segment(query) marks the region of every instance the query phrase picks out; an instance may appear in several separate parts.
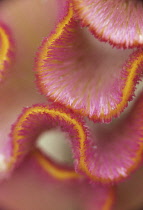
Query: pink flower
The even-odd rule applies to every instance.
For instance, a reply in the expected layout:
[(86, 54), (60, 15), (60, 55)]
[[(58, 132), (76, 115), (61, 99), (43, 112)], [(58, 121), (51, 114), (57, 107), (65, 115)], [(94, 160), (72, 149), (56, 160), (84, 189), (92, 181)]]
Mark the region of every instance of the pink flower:
[[(23, 210), (45, 210), (49, 209), (56, 210), (71, 208), (76, 208), (86, 210), (108, 210), (112, 208), (115, 194), (115, 184), (129, 177), (132, 172), (139, 167), (142, 161), (143, 139), (142, 114), (142, 92), (132, 108), (125, 117), (114, 123), (111, 122), (113, 118), (119, 117), (133, 97), (136, 85), (141, 79), (143, 54), (142, 49), (142, 32), (139, 28), (142, 24), (142, 20), (137, 18), (140, 10), (140, 3), (128, 2), (123, 6), (123, 2), (74, 0), (58, 1), (58, 10), (50, 13), (50, 8), (56, 8), (56, 1), (26, 1), (16, 2), (14, 6), (10, 3), (2, 4), (0, 31), (1, 49), (1, 78), (2, 82), (0, 92), (2, 100), (1, 105), (1, 120), (0, 125), (1, 129), (0, 154), (0, 177), (1, 181), (0, 198), (1, 206)], [(74, 166), (70, 167), (52, 160), (48, 154), (44, 154), (36, 145), (36, 141), (40, 134), (48, 130), (58, 128), (65, 133), (73, 152)], [(44, 38), (35, 58), (36, 85), (45, 98), (36, 91), (32, 69), (34, 53), (42, 37), (50, 33), (57, 15), (58, 17), (55, 27), (51, 34)], [(11, 28), (11, 32), (3, 27), (3, 22)], [(15, 51), (15, 64), (11, 65), (14, 58), (11, 54)], [(23, 17), (22, 25), (17, 17)], [(9, 74), (3, 76), (9, 66)], [(115, 10), (117, 6), (120, 10), (119, 15)], [(110, 43), (118, 48), (113, 49)], [(135, 23), (130, 22), (135, 17)], [(80, 28), (85, 25), (88, 29)], [(124, 50), (119, 48), (133, 48)], [(32, 19), (33, 11), (35, 15)], [(90, 32), (94, 34), (94, 38)], [(104, 45), (101, 41), (105, 41)]]
[(74, 11), (75, 4), (70, 1), (66, 1), (64, 6), (63, 12), (59, 22), (51, 35), (43, 40), (36, 57), (36, 67), (35, 65), (37, 83), (38, 87), (42, 94), (46, 95), (51, 101), (60, 103), (82, 116), (87, 117), (95, 123), (93, 131), (89, 130), (89, 135), (85, 139), (80, 138), (78, 142), (78, 147), (73, 145), (73, 152), (76, 160), (75, 167), (78, 172), (85, 175), (93, 181), (99, 181), (106, 183), (122, 180), (127, 177), (134, 169), (138, 167), (142, 160), (142, 150), (143, 146), (142, 137), (142, 115), (140, 110), (142, 106), (142, 95), (125, 120), (122, 120), (112, 131), (110, 127), (101, 128), (101, 132), (95, 129), (98, 122), (110, 122), (113, 117), (119, 116), (133, 96), (136, 85), (140, 79), (141, 75), (143, 58), (142, 49), (136, 50), (128, 50), (114, 49), (107, 44), (103, 46), (100, 42), (94, 39), (88, 32), (80, 28), (79, 22), (75, 18), (77, 14)]
[[(1, 102), (1, 120), (0, 124), (1, 128), (0, 167), (1, 188), (0, 193), (0, 208), (29, 209), (41, 210), (54, 209), (67, 209), (72, 201), (74, 201), (73, 208), (80, 205), (82, 209), (92, 209), (96, 206), (99, 208), (109, 208), (113, 204), (114, 196), (114, 188), (109, 186), (106, 187), (99, 184), (89, 185), (87, 179), (77, 174), (74, 170), (53, 162), (47, 155), (46, 157), (40, 152), (38, 152), (33, 141), (35, 131), (31, 132), (32, 135), (28, 144), (26, 138), (22, 143), (20, 140), (16, 141), (14, 132), (17, 126), (18, 121), (20, 117), (17, 119), (23, 107), (30, 107), (32, 104), (39, 103), (46, 101), (37, 92), (34, 85), (34, 81), (33, 72), (31, 71), (34, 54), (40, 40), (44, 33), (47, 34), (51, 27), (50, 28), (51, 16), (48, 23), (44, 21), (44, 25), (41, 28), (42, 33), (39, 33), (39, 28), (34, 26), (36, 21), (43, 20), (47, 17), (46, 10), (47, 3), (36, 1), (31, 2), (27, 1), (23, 2), (16, 2), (13, 6), (11, 2), (2, 5), (1, 12), (1, 20), (6, 24), (10, 31), (12, 31), (10, 35), (6, 32), (6, 38), (1, 39), (5, 52), (1, 59), (4, 63), (7, 55), (7, 63), (9, 63), (9, 74), (2, 81), (0, 93), (3, 100)], [(45, 127), (41, 121), (35, 121), (35, 126), (37, 125), (37, 131), (42, 132)], [(25, 19), (25, 10), (28, 13), (33, 10), (33, 5), (36, 14), (33, 19), (31, 15), (27, 16), (27, 22)], [(15, 63), (9, 62), (11, 57), (9, 53), (11, 51), (15, 51)], [(14, 49), (10, 41), (13, 38), (16, 47)], [(41, 157), (44, 162), (45, 167), (39, 162)], [(4, 65), (2, 71), (5, 72), (7, 66)], [(52, 126), (50, 121), (46, 121), (48, 126)], [(1, 27), (1, 36), (3, 35), (2, 32), (5, 28)], [(37, 32), (37, 36), (33, 41), (33, 37)], [(7, 49), (6, 40), (9, 44), (9, 48)], [(12, 123), (13, 125), (14, 123), (12, 131), (10, 131)], [(56, 195), (56, 204), (53, 199)], [(21, 18), (18, 23), (19, 13)], [(34, 174), (40, 171), (41, 171), (39, 175)], [(22, 20), (22, 14), (23, 12), (24, 22)], [(48, 30), (44, 29), (48, 26)], [(24, 153), (22, 150), (25, 148)], [(21, 35), (25, 33), (25, 36)]]

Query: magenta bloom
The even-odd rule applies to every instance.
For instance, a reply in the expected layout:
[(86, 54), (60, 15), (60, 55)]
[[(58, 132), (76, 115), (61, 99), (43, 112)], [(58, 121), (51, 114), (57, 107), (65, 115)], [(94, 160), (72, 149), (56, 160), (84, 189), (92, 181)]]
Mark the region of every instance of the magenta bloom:
[(79, 24), (74, 18), (74, 12), (71, 4), (67, 2), (65, 8), (64, 15), (54, 31), (51, 35), (43, 40), (36, 57), (36, 72), (37, 84), (40, 91), (49, 98), (54, 101), (58, 101), (68, 107), (72, 107), (76, 111), (81, 114), (88, 117), (96, 122), (110, 122), (113, 117), (118, 117), (132, 98), (134, 92), (135, 86), (139, 80), (139, 76), (141, 72), (142, 62), (142, 49), (134, 52), (130, 50), (120, 50), (114, 49), (108, 44), (104, 45), (92, 37), (93, 36), (83, 29), (81, 29)]
[[(27, 27), (23, 35), (29, 33), (30, 41), (25, 41), (15, 30), (16, 25), (11, 24), (11, 18), (6, 10), (1, 14), (6, 20), (6, 24), (3, 24), (3, 17), (0, 26), (0, 62), (0, 78), (2, 82), (0, 92), (2, 100), (1, 105), (1, 120), (0, 125), (1, 129), (0, 154), (0, 201), (5, 207), (8, 200), (8, 207), (14, 206), (20, 210), (58, 210), (70, 209), (97, 210), (111, 210), (115, 199), (115, 187), (120, 182), (128, 178), (142, 163), (143, 143), (143, 93), (141, 92), (132, 107), (123, 115), (125, 109), (134, 97), (136, 86), (141, 80), (143, 64), (142, 33), (142, 19), (140, 15), (141, 7), (141, 2), (124, 1), (72, 0), (54, 2), (54, 6), (58, 8), (56, 24), (50, 35), (44, 38), (37, 52), (34, 60), (34, 54), (42, 37), (50, 33), (46, 29), (47, 25), (45, 19), (51, 22), (47, 13), (50, 2), (36, 3), (32, 2), (17, 3), (18, 12), (23, 12), (23, 6), (27, 10), (33, 5), (38, 14), (33, 18), (34, 22), (28, 24), (29, 18), (27, 22)], [(74, 161), (72, 167), (57, 162), (48, 154), (43, 152), (37, 145), (37, 140), (42, 133), (58, 128), (62, 134), (64, 133), (72, 151)], [(32, 66), (27, 65), (29, 61), (34, 62), (34, 70), (36, 81), (33, 75)], [(39, 19), (43, 21), (45, 25), (35, 24)], [(39, 38), (35, 38), (39, 31), (43, 31)], [(38, 11), (41, 4), (43, 13)], [(41, 94), (36, 91), (35, 84)], [(15, 26), (10, 30), (9, 25)], [(4, 73), (9, 69), (9, 74)], [(23, 66), (22, 71), (18, 69)], [(33, 194), (33, 199), (29, 198)]]
[[(78, 172), (85, 175), (93, 181), (100, 181), (104, 183), (118, 181), (125, 178), (141, 163), (142, 157), (141, 155), (143, 146), (142, 137), (142, 117), (139, 111), (142, 104), (141, 97), (126, 118), (111, 130), (110, 125), (96, 132), (97, 122), (110, 122), (113, 117), (117, 117), (125, 108), (133, 97), (135, 86), (140, 79), (142, 70), (142, 62), (143, 58), (142, 49), (134, 50), (135, 51), (114, 49), (109, 45), (104, 46), (92, 37), (88, 32), (81, 28), (75, 17), (78, 14), (74, 12), (73, 8), (76, 4), (66, 1), (64, 9), (64, 15), (60, 17), (60, 21), (51, 35), (43, 40), (36, 57), (36, 67), (35, 65), (37, 83), (38, 87), (42, 94), (46, 95), (48, 99), (53, 102), (57, 102), (64, 105), (83, 117), (87, 117), (95, 123), (93, 129), (89, 128), (88, 135), (72, 142), (74, 157), (76, 158), (75, 167)], [(78, 142), (75, 146), (73, 142)]]

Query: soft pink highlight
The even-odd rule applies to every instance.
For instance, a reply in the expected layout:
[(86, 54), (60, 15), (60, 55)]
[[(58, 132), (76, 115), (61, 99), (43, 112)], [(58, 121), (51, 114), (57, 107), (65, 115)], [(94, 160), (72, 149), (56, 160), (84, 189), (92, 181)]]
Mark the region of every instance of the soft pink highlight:
[(143, 45), (143, 18), (141, 14), (143, 13), (143, 6), (142, 1), (137, 1), (123, 0), (117, 1), (119, 0), (109, 0), (105, 1), (101, 0), (73, 0), (73, 4), (75, 9), (77, 18), (81, 20), (82, 26), (87, 26), (90, 30), (99, 40), (108, 42), (113, 45), (117, 47), (125, 48), (138, 47)]

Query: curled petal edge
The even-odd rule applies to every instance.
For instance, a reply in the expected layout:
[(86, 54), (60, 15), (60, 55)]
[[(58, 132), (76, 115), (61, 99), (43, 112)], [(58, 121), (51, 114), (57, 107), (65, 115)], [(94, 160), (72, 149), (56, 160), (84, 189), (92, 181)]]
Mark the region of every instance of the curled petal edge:
[(46, 105), (40, 104), (38, 105), (34, 105), (33, 107), (25, 108), (22, 113), (14, 124), (13, 124), (11, 133), (10, 134), (10, 141), (8, 146), (11, 150), (11, 153), (9, 155), (9, 168), (11, 168), (16, 167), (31, 150), (34, 146), (34, 144), (38, 136), (43, 132), (50, 129), (60, 127), (62, 131), (67, 133), (68, 137), (69, 140), (70, 138), (72, 143), (76, 148), (78, 147), (77, 143), (78, 139), (82, 139), (87, 137), (88, 133), (88, 129), (84, 123), (83, 118), (77, 115), (71, 110), (65, 108), (60, 105)]
[(100, 130), (96, 133), (92, 132), (93, 135), (91, 139), (87, 139), (83, 142), (79, 146), (80, 155), (77, 161), (77, 171), (82, 174), (86, 174), (91, 180), (95, 181), (99, 181), (106, 184), (107, 183), (118, 182), (124, 179), (128, 178), (129, 175), (139, 167), (142, 161), (143, 143), (143, 129), (142, 125), (143, 123), (142, 119), (143, 111), (142, 107), (143, 101), (143, 93), (141, 93), (139, 98), (134, 105), (132, 109), (128, 114), (125, 119), (122, 119), (119, 124), (112, 128), (112, 131), (109, 126), (109, 130), (104, 129), (104, 128)]
[[(104, 94), (107, 92), (103, 90), (103, 96), (99, 90), (99, 95), (101, 94), (100, 102), (98, 98), (94, 98), (94, 94), (85, 96), (83, 92), (80, 95), (74, 96), (75, 93), (71, 93), (70, 89), (69, 84), (60, 83), (60, 75), (62, 78), (62, 73), (63, 75), (65, 70), (61, 71), (64, 60), (60, 60), (59, 55), (55, 54), (56, 52), (54, 50), (62, 49), (61, 44), (65, 44), (64, 40), (66, 36), (66, 43), (68, 38), (69, 41), (73, 38), (70, 32), (74, 34), (76, 33), (78, 24), (76, 22), (73, 18), (74, 15), (72, 6), (70, 3), (67, 8), (67, 12), (61, 22), (57, 26), (54, 32), (48, 37), (44, 39), (37, 53), (35, 69), (36, 73), (36, 81), (38, 88), (42, 94), (46, 95), (50, 100), (55, 102), (59, 102), (67, 107), (72, 109), (78, 113), (82, 115), (87, 116), (95, 122), (110, 122), (113, 117), (118, 117), (132, 99), (134, 94), (136, 84), (139, 82), (142, 73), (143, 59), (143, 50), (140, 49), (130, 55), (129, 59), (125, 62), (123, 67), (118, 77), (114, 82), (114, 87), (110, 88), (113, 94)], [(68, 49), (71, 50), (71, 46), (63, 46), (63, 51)], [(71, 52), (67, 51), (67, 55)], [(58, 73), (58, 69), (60, 69), (60, 73)], [(68, 81), (68, 78), (63, 79)], [(92, 91), (96, 93), (97, 90)], [(86, 84), (82, 87), (85, 88)], [(65, 76), (66, 74), (69, 72), (65, 72)], [(56, 78), (58, 74), (58, 79)], [(90, 89), (89, 92), (92, 92)], [(78, 88), (76, 91), (78, 92)], [(88, 80), (87, 85), (88, 87)], [(64, 56), (61, 57), (64, 58)], [(74, 76), (73, 81), (74, 82)]]
[[(16, 122), (12, 127), (12, 131), (10, 135), (11, 141), (9, 147), (11, 146), (11, 153), (9, 159), (9, 168), (12, 169), (18, 166), (25, 156), (34, 148), (34, 144), (37, 138), (42, 132), (55, 128), (60, 127), (61, 131), (67, 133), (67, 138), (71, 144), (75, 161), (75, 165), (76, 171), (94, 181), (95, 182), (109, 183), (121, 180), (127, 178), (132, 171), (137, 168), (141, 161), (141, 156), (143, 148), (142, 136), (141, 117), (140, 111), (141, 107), (139, 102), (135, 107), (135, 111), (132, 111), (131, 114), (123, 124), (122, 128), (123, 136), (119, 129), (115, 129), (108, 135), (105, 134), (104, 136), (100, 138), (90, 131), (84, 122), (83, 118), (75, 113), (71, 110), (56, 104), (54, 105), (37, 105), (24, 109), (22, 114), (21, 114)], [(103, 134), (102, 130), (100, 133)], [(93, 148), (97, 148), (96, 150)]]

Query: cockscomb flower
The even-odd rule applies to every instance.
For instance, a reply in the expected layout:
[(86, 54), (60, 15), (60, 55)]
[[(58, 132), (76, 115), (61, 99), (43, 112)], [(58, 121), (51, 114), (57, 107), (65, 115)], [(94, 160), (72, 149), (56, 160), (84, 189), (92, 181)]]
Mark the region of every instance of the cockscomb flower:
[[(37, 54), (35, 70), (36, 70), (36, 80), (38, 87), (42, 94), (46, 95), (52, 102), (58, 102), (71, 109), (75, 112), (82, 116), (87, 117), (96, 123), (99, 122), (110, 122), (113, 117), (118, 117), (133, 97), (136, 85), (139, 81), (142, 73), (143, 59), (143, 53), (142, 49), (129, 50), (113, 49), (109, 44), (103, 45), (96, 40), (86, 31), (80, 28), (79, 22), (75, 19), (76, 15), (73, 9), (75, 5), (70, 1), (66, 1), (64, 6), (63, 15), (59, 17), (59, 22), (51, 35), (45, 38), (42, 43)], [(141, 115), (138, 111), (142, 103), (141, 98), (137, 104), (124, 122), (117, 126), (113, 131), (107, 130), (99, 132), (91, 132), (89, 137), (79, 141), (78, 148), (78, 152), (74, 152), (77, 146), (73, 146), (74, 156), (76, 160), (76, 170), (83, 174), (88, 176), (91, 180), (104, 182), (105, 183), (117, 181), (127, 177), (141, 162), (142, 158), (142, 123), (140, 119)], [(122, 130), (122, 135), (119, 134)]]
[(10, 153), (6, 158), (5, 162), (7, 166), (7, 174), (11, 172), (14, 168), (17, 168), (24, 158), (28, 153), (32, 152), (32, 156), (43, 172), (45, 172), (48, 179), (51, 177), (59, 185), (63, 181), (63, 188), (66, 188), (67, 183), (76, 185), (74, 190), (78, 191), (79, 200), (84, 201), (79, 204), (83, 205), (82, 209), (91, 210), (96, 208), (105, 210), (110, 209), (113, 203), (114, 199), (114, 187), (110, 186), (103, 186), (97, 183), (93, 185), (89, 185), (89, 181), (83, 176), (81, 176), (74, 171), (74, 169), (68, 167), (62, 166), (53, 162), (46, 154), (46, 156), (39, 151), (35, 149), (35, 142), (40, 133), (46, 130), (49, 130), (53, 128), (60, 127), (62, 132), (67, 132), (67, 138), (71, 140), (71, 144), (75, 145), (74, 146), (74, 150), (77, 146), (78, 151), (78, 141), (84, 139), (88, 132), (86, 127), (82, 119), (71, 111), (59, 106), (55, 105), (44, 105), (40, 104), (29, 108), (25, 108), (13, 126), (10, 136), (10, 143), (8, 146)]
[(96, 122), (98, 121), (105, 122), (110, 122), (113, 117), (117, 117), (124, 109), (132, 98), (135, 88), (135, 86), (139, 80), (139, 76), (142, 71), (143, 56), (142, 49), (135, 52), (113, 49), (107, 44), (103, 46), (97, 40), (93, 40), (91, 35), (79, 28), (79, 24), (74, 19), (74, 14), (72, 6), (70, 2), (66, 2), (65, 11), (64, 16), (51, 35), (43, 40), (42, 44), (37, 54), (36, 61), (36, 68), (35, 66), (36, 74), (37, 84), (41, 93), (45, 95), (53, 101), (57, 101), (69, 107), (71, 107), (82, 115), (87, 116)]
[(60, 127), (62, 131), (67, 133), (72, 147), (75, 164), (75, 170), (80, 173), (86, 176), (92, 181), (97, 182), (109, 183), (114, 181), (118, 181), (124, 178), (127, 178), (131, 171), (133, 171), (142, 161), (143, 142), (142, 140), (143, 136), (142, 121), (142, 93), (140, 97), (126, 119), (111, 130), (107, 128), (89, 130), (82, 117), (78, 116), (70, 110), (66, 110), (66, 108), (59, 105), (46, 106), (40, 105), (25, 109), (13, 126), (10, 136), (12, 140), (10, 140), (11, 150), (9, 157), (7, 157), (7, 164), (8, 170), (11, 170), (19, 164), (24, 157), (31, 149), (34, 142), (42, 132), (58, 127)]
[[(1, 138), (0, 145), (0, 183), (1, 187), (0, 194), (0, 208), (11, 208), (23, 210), (33, 209), (37, 210), (41, 209), (67, 209), (72, 202), (76, 202), (73, 206), (87, 210), (88, 208), (90, 210), (96, 208), (107, 210), (111, 208), (114, 198), (114, 188), (111, 186), (104, 186), (98, 183), (90, 186), (86, 176), (82, 176), (76, 173), (74, 169), (69, 169), (65, 167), (61, 167), (58, 163), (56, 165), (47, 155), (46, 157), (35, 149), (35, 142), (38, 134), (44, 131), (44, 129), (48, 130), (52, 125), (52, 120), (49, 116), (50, 122), (45, 116), (43, 110), (48, 111), (48, 108), (44, 109), (44, 106), (39, 106), (38, 112), (41, 108), (42, 113), (37, 115), (37, 119), (37, 121), (31, 122), (31, 114), (28, 122), (23, 116), (26, 111), (34, 109), (36, 110), (36, 106), (30, 107), (33, 104), (44, 101), (44, 98), (37, 93), (34, 86), (33, 77), (31, 65), (34, 52), (44, 32), (47, 33), (50, 28), (49, 23), (46, 31), (47, 22), (42, 28), (42, 31), (39, 35), (39, 28), (34, 27), (34, 23), (41, 18), (41, 12), (38, 11), (40, 4), (44, 12), (46, 4), (34, 1), (32, 2), (26, 1), (22, 3), (18, 2), (13, 7), (11, 3), (6, 3), (7, 7), (3, 7), (1, 14), (2, 18), (12, 29), (14, 39), (15, 38), (17, 54), (14, 66), (10, 69), (9, 73), (1, 87), (0, 94), (2, 99), (0, 106), (1, 110), (0, 131)], [(27, 125), (31, 123), (33, 130), (27, 127), (27, 136), (24, 137), (23, 142), (20, 136), (19, 129), (26, 129), (19, 122), (23, 118)], [(35, 4), (36, 18), (31, 20), (28, 16), (28, 23), (25, 19), (25, 12), (24, 7), (28, 13), (32, 4)], [(67, 122), (62, 122), (64, 127), (69, 129), (69, 133), (75, 132), (75, 134), (79, 132)], [(28, 24), (21, 24), (22, 18), (15, 22), (15, 12), (21, 15), (23, 14), (24, 20)], [(46, 180), (39, 175), (39, 177), (35, 174), (41, 171), (45, 171), (45, 176)], [(51, 201), (51, 195), (58, 196), (56, 203)], [(82, 116), (77, 117), (79, 119), (78, 123), (83, 128)], [(76, 115), (71, 109), (69, 115), (76, 119)], [(22, 107), (26, 107), (21, 115), (19, 117)], [(47, 17), (47, 13), (42, 13), (43, 17)], [(36, 33), (37, 34), (35, 39), (30, 40)], [(55, 126), (58, 126), (56, 120), (59, 117), (56, 117), (55, 122)], [(34, 130), (34, 126), (36, 126), (37, 135)], [(6, 43), (2, 42), (3, 46), (6, 47)], [(62, 108), (64, 112), (66, 112), (66, 108)], [(56, 107), (53, 109), (56, 114)], [(11, 131), (11, 126), (15, 121)], [(19, 190), (19, 185), (21, 182), (20, 191)], [(78, 140), (80, 138), (75, 135)], [(72, 136), (70, 140), (74, 140)], [(29, 186), (26, 190), (25, 186)], [(33, 193), (37, 191), (37, 195)], [(24, 34), (24, 37), (19, 35)], [(33, 119), (36, 117), (33, 114)], [(12, 195), (16, 196), (17, 198), (13, 197)], [(22, 26), (21, 30), (18, 29)], [(40, 162), (42, 158), (42, 163)], [(38, 163), (40, 167), (38, 168)], [(53, 180), (51, 184), (51, 179)], [(34, 167), (39, 169), (32, 168)]]
[[(56, 210), (64, 209), (103, 210), (108, 210), (112, 208), (115, 194), (114, 184), (128, 177), (142, 162), (143, 143), (142, 112), (142, 92), (128, 115), (113, 125), (100, 124), (97, 122), (110, 122), (113, 117), (118, 117), (133, 97), (136, 85), (141, 78), (142, 68), (143, 52), (142, 48), (126, 50), (113, 49), (109, 44), (102, 44), (93, 37), (87, 29), (81, 29), (79, 24), (85, 22), (79, 11), (77, 2), (82, 3), (78, 1), (61, 1), (58, 24), (53, 32), (43, 42), (37, 53), (35, 68), (37, 85), (42, 94), (47, 96), (48, 102), (42, 103), (46, 100), (35, 91), (33, 75), (31, 69), (32, 65), (28, 65), (29, 59), (32, 62), (34, 52), (42, 36), (50, 30), (45, 20), (51, 22), (47, 15), (47, 9), (50, 3), (36, 0), (15, 3), (17, 9), (9, 10), (9, 6), (5, 9), (2, 15), (5, 19), (12, 27), (17, 47), (17, 57), (15, 65), (12, 70), (11, 75), (2, 86), (0, 90), (0, 95), (3, 100), (0, 105), (1, 115), (0, 127), (2, 140), (0, 142), (0, 204), (9, 208), (24, 210), (38, 209), (45, 210), (49, 209)], [(48, 155), (43, 153), (37, 146), (36, 141), (43, 132), (58, 128), (61, 132), (66, 133), (66, 137), (71, 146), (74, 160), (72, 168), (54, 161)], [(14, 11), (18, 11), (21, 16), (23, 12), (24, 22), (26, 17), (27, 19), (26, 24), (18, 24), (23, 27), (23, 31), (17, 29), (17, 23), (13, 17)], [(116, 47), (122, 47), (131, 48), (135, 46), (141, 46), (141, 42), (135, 43), (136, 38), (126, 43), (116, 43)], [(9, 42), (5, 42), (5, 37), (2, 43), (5, 50)], [(32, 12), (36, 10), (36, 14), (31, 21)], [(38, 8), (42, 4), (42, 15)], [(31, 15), (25, 17), (25, 11)], [(115, 43), (107, 37), (109, 43)], [(39, 37), (40, 31), (43, 31)], [(101, 40), (107, 40), (102, 37)], [(42, 20), (45, 25), (41, 24)], [(38, 20), (40, 24), (36, 24)], [(24, 66), (24, 68), (18, 68)]]

